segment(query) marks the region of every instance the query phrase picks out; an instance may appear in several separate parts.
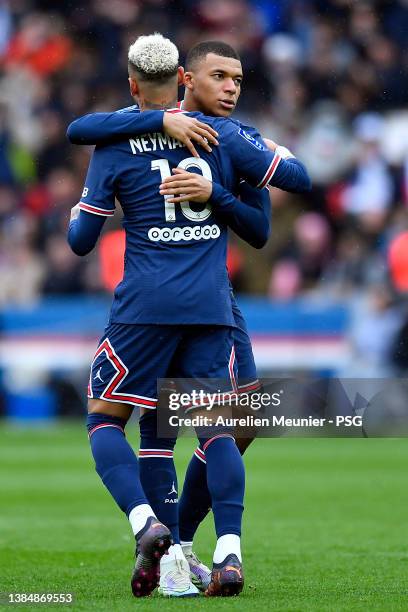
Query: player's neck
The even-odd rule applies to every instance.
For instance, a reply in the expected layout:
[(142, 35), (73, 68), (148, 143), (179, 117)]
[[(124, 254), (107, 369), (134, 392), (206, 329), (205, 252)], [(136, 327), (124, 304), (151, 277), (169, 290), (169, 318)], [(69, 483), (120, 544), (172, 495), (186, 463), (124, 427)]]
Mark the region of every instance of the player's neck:
[(185, 95), (185, 96), (182, 103), (183, 110), (190, 112), (201, 112), (201, 110), (196, 103), (193, 97), (194, 96), (189, 95), (189, 92), (186, 88)]
[(150, 110), (159, 110), (173, 108), (177, 107), (177, 97), (163, 97), (155, 99), (152, 97), (146, 98), (148, 97), (139, 98), (139, 106), (141, 111)]

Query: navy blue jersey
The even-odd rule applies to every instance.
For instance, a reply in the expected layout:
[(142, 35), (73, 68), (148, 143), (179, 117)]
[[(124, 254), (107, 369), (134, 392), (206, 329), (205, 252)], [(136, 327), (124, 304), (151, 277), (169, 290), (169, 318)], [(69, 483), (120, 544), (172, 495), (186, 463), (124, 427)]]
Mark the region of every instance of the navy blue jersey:
[[(142, 114), (136, 104), (110, 113), (95, 113), (86, 115), (75, 120), (68, 126), (67, 137), (73, 144), (103, 144), (126, 137), (131, 137), (137, 134), (162, 131), (164, 111), (144, 111)], [(300, 161), (294, 158), (282, 160), (276, 154), (273, 164), (268, 169), (259, 185), (261, 187), (269, 185), (275, 186), (287, 191), (296, 192), (310, 191), (311, 183), (306, 169)], [(207, 123), (230, 121), (234, 122), (239, 128), (240, 135), (255, 146), (262, 146), (260, 142), (261, 137), (256, 129), (249, 126), (245, 126), (236, 120), (210, 117), (206, 117), (200, 113), (188, 113)], [(239, 158), (242, 152), (242, 144), (237, 141)], [(234, 155), (234, 149), (230, 153)], [(240, 160), (235, 159), (234, 163)]]
[(266, 149), (262, 142), (249, 135), (236, 122), (219, 118), (204, 117), (198, 113), (190, 114), (211, 124), (218, 132), (220, 145), (211, 153), (201, 152), (201, 159), (193, 158), (181, 143), (161, 132), (151, 133), (96, 148), (91, 161), (80, 205), (81, 210), (98, 215), (109, 216), (114, 214), (115, 198), (121, 203), (124, 216), (123, 224), (126, 231), (125, 271), (123, 280), (116, 289), (111, 315), (111, 322), (147, 324), (213, 324), (235, 326), (231, 305), (226, 267), (226, 225), (215, 219), (210, 201), (204, 205), (168, 203), (159, 193), (159, 184), (177, 166), (187, 170), (196, 169), (206, 177), (233, 192), (241, 175), (260, 188), (281, 170), (285, 174), (285, 162)]
[[(218, 184), (213, 183), (212, 204), (215, 216), (225, 223), (241, 238), (256, 248), (261, 248), (266, 242), (270, 233), (271, 204), (268, 192), (250, 187), (243, 179), (239, 186), (239, 192), (234, 195)], [(67, 130), (67, 136), (74, 144), (103, 144), (139, 134), (144, 134), (150, 131), (161, 131), (163, 122), (163, 112), (153, 111), (147, 111), (140, 113), (139, 107), (135, 105), (109, 113), (94, 113), (83, 116), (71, 123)], [(252, 136), (258, 138), (256, 130), (250, 126), (240, 126)], [(76, 253), (81, 251), (81, 245), (77, 245)]]

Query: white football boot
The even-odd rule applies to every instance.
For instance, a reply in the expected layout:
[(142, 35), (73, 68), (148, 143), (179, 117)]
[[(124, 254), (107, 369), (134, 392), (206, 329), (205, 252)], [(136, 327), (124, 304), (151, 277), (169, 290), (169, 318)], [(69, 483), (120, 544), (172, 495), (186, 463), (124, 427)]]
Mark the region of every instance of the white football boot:
[(169, 554), (163, 556), (160, 562), (160, 580), (158, 592), (162, 595), (168, 597), (194, 597), (199, 595), (199, 591), (196, 586), (192, 583), (190, 576), (190, 567), (181, 549), (181, 545), (172, 545), (169, 550)]
[(199, 559), (194, 552), (192, 552), (185, 555), (187, 561), (189, 565), (190, 571), (190, 575), (192, 583), (201, 591), (205, 591), (209, 585), (211, 578), (211, 570), (203, 563)]

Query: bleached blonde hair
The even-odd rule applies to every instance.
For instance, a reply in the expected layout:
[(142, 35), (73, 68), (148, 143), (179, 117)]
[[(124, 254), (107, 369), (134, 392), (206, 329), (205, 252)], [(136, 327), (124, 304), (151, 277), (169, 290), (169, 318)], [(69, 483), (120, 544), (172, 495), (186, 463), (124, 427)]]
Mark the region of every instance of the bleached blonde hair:
[(177, 47), (169, 39), (164, 37), (159, 32), (152, 35), (138, 37), (134, 43), (129, 48), (128, 57), (129, 67), (134, 69), (146, 80), (154, 80), (169, 77), (177, 73), (179, 58), (179, 53)]

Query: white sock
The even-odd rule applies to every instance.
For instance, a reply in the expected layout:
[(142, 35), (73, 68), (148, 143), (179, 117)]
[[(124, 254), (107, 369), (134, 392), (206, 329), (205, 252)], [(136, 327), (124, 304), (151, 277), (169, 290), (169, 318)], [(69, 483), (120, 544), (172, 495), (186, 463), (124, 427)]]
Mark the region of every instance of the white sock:
[(187, 555), (192, 553), (192, 550), (193, 542), (187, 541), (182, 541), (180, 542), (184, 555)]
[(216, 546), (213, 557), (213, 563), (222, 563), (229, 554), (235, 554), (241, 563), (242, 560), (240, 542), (240, 536), (233, 534), (227, 534), (218, 538)]
[(185, 559), (182, 548), (180, 544), (173, 544), (168, 550), (168, 554), (167, 554), (162, 557), (161, 562), (165, 563), (176, 560), (177, 559)]
[(131, 510), (129, 517), (129, 521), (131, 525), (134, 535), (141, 531), (145, 525), (148, 518), (155, 515), (150, 505), (146, 504), (140, 504)]

